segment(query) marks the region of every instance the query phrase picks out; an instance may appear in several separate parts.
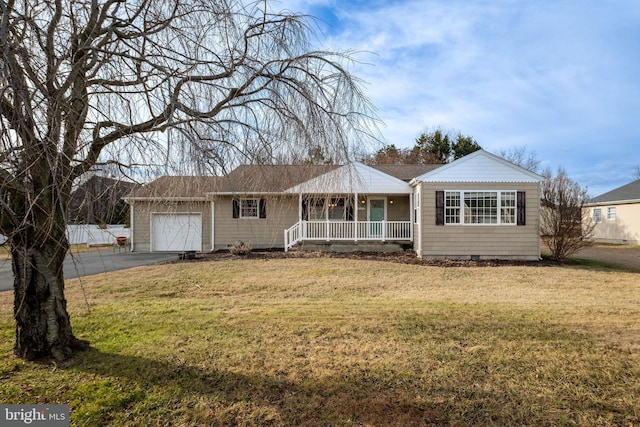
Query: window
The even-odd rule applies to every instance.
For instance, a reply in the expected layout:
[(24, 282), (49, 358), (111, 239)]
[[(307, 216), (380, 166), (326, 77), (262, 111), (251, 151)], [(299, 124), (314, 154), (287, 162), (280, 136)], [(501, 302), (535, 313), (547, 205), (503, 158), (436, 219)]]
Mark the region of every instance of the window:
[(456, 224), (460, 223), (460, 192), (447, 192), (445, 195), (445, 224)]
[(616, 219), (616, 208), (614, 207), (609, 207), (607, 210), (607, 220), (610, 221), (615, 221)]
[(420, 193), (414, 193), (413, 196), (413, 204), (414, 212), (413, 216), (414, 224), (418, 224), (419, 222), (420, 202)]
[(311, 198), (313, 199), (308, 199), (307, 204), (308, 220), (325, 220), (325, 210), (324, 212), (325, 198)]
[(497, 203), (498, 199), (497, 192), (464, 192), (464, 224), (497, 224)]
[(501, 192), (501, 204), (500, 213), (501, 211), (500, 222), (503, 224), (514, 224), (516, 220), (516, 192)]
[(524, 225), (524, 213), (522, 213), (523, 219), (517, 221), (518, 210), (524, 210), (524, 193), (520, 194), (515, 191), (445, 191), (443, 209), (444, 221), (440, 223), (436, 220), (437, 225), (469, 224), (517, 225)]
[(315, 221), (321, 220), (342, 221), (353, 221), (353, 199), (344, 197), (334, 197), (332, 198), (309, 198), (304, 201), (303, 210), (304, 211), (303, 216), (306, 220)]
[(327, 212), (329, 220), (337, 220), (341, 221), (346, 219), (345, 200), (344, 198), (332, 198), (329, 202)]
[(234, 198), (232, 202), (233, 210), (233, 218), (266, 218), (266, 203), (265, 199), (251, 198), (241, 198), (243, 199)]
[(593, 221), (596, 223), (601, 223), (602, 221), (602, 212), (600, 208), (594, 208), (593, 211)]
[(241, 199), (240, 212), (240, 218), (258, 218), (258, 213), (259, 199)]

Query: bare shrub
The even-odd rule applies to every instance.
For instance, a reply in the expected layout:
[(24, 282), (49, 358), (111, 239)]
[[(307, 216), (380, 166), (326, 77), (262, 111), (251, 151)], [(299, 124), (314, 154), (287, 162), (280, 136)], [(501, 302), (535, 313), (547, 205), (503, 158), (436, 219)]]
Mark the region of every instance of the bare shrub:
[(545, 178), (542, 185), (541, 196), (542, 200), (541, 227), (542, 239), (549, 248), (554, 259), (563, 260), (585, 247), (591, 244), (595, 225), (584, 208), (584, 204), (588, 201), (587, 191), (568, 177), (564, 169), (559, 168), (555, 178), (549, 169), (542, 174)]
[(242, 256), (247, 255), (252, 251), (252, 247), (249, 243), (245, 243), (241, 241), (236, 241), (230, 248), (230, 253), (234, 255), (240, 255)]

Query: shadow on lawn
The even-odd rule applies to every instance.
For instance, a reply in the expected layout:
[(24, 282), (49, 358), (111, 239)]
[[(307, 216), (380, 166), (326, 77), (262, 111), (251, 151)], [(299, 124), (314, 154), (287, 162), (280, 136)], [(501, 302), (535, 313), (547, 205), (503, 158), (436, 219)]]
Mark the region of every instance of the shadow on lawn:
[[(279, 373), (272, 376), (252, 376), (209, 368), (201, 368), (173, 362), (153, 360), (142, 357), (105, 353), (92, 349), (78, 356), (69, 368), (91, 374), (107, 377), (117, 377), (121, 380), (114, 393), (138, 389), (149, 393), (154, 387), (161, 392), (169, 390), (174, 407), (162, 408), (162, 413), (182, 417), (186, 408), (194, 408), (194, 403), (205, 406), (201, 414), (195, 413), (189, 416), (190, 420), (205, 422), (218, 422), (235, 424), (240, 417), (250, 424), (260, 420), (258, 415), (266, 409), (275, 414), (271, 424), (294, 425), (331, 425), (349, 423), (371, 425), (428, 425), (446, 423), (453, 408), (445, 402), (436, 403), (429, 397), (416, 395), (414, 386), (404, 387), (400, 383), (386, 384), (372, 372), (363, 370), (344, 377), (330, 377), (320, 381), (302, 380), (294, 382), (288, 379), (286, 373)], [(454, 390), (442, 390), (444, 395), (456, 395)], [(123, 409), (113, 407), (105, 410), (115, 413)], [(220, 414), (214, 415), (211, 408), (218, 408)], [(194, 413), (200, 409), (188, 409)]]

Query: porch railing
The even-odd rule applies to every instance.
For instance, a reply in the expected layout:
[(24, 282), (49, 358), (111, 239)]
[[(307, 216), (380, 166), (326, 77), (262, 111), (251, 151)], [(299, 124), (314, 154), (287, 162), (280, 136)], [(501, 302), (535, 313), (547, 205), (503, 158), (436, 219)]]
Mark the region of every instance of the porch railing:
[(412, 225), (410, 221), (301, 221), (284, 231), (285, 252), (299, 242), (304, 241), (357, 241), (361, 240), (374, 241), (399, 240), (412, 240)]

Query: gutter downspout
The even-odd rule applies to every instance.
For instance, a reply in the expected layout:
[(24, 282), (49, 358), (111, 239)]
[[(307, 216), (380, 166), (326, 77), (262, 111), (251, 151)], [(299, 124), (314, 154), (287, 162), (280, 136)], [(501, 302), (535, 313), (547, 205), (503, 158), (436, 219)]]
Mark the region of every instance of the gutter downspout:
[(134, 232), (135, 228), (134, 227), (134, 216), (135, 218), (134, 211), (134, 203), (131, 203), (130, 206), (130, 252), (134, 252)]

